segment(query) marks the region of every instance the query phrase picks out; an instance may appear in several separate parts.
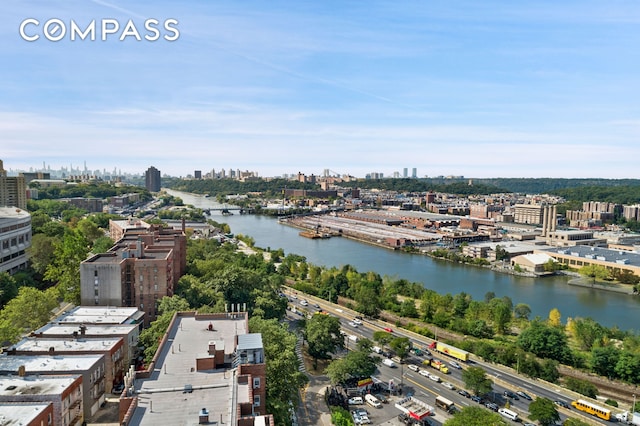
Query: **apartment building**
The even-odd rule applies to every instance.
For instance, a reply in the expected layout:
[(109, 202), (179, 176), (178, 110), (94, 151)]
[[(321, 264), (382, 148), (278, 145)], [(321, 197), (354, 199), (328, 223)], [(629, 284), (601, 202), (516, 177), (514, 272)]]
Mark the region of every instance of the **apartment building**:
[(20, 209), (25, 210), (27, 206), (27, 198), (26, 185), (24, 176), (8, 176), (6, 171), (3, 167), (3, 163), (0, 159), (0, 206), (10, 207), (12, 206)]
[(27, 250), (31, 245), (31, 236), (32, 232), (31, 219), (31, 215), (25, 210), (14, 207), (0, 207), (0, 272), (7, 272), (12, 274), (27, 266), (28, 258)]

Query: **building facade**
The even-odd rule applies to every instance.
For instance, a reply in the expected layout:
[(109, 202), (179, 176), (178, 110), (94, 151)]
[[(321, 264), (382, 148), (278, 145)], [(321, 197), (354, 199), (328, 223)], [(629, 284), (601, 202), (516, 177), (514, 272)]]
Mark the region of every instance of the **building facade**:
[(32, 228), (31, 225), (31, 215), (25, 210), (13, 207), (0, 207), (0, 272), (7, 272), (12, 274), (26, 267), (28, 262), (28, 257), (27, 250), (31, 245)]
[(161, 187), (161, 176), (160, 171), (153, 166), (150, 166), (145, 173), (145, 186), (148, 191), (153, 192), (159, 192)]
[(27, 206), (27, 196), (25, 178), (22, 176), (15, 176), (9, 177), (6, 170), (4, 170), (2, 160), (0, 160), (0, 207), (4, 206), (8, 207), (12, 206), (20, 209), (25, 210)]

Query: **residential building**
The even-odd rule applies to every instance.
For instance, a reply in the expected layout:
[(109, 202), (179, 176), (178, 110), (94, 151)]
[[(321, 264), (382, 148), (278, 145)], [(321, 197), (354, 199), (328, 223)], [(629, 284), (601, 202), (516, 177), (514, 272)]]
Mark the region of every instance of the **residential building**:
[(32, 231), (31, 220), (31, 216), (26, 210), (14, 207), (0, 207), (0, 272), (7, 272), (12, 274), (26, 267), (28, 262), (28, 257), (27, 250), (31, 245), (31, 237)]
[[(15, 421), (15, 423), (0, 423), (6, 424), (46, 426), (50, 425), (59, 426), (81, 426), (84, 421), (83, 396), (83, 384), (81, 375), (40, 375), (8, 376), (0, 376), (0, 416), (6, 421)], [(40, 424), (39, 420), (46, 417), (48, 421)], [(23, 411), (21, 407), (31, 407), (28, 412)], [(41, 409), (36, 406), (43, 405), (47, 408)], [(29, 418), (33, 413), (34, 419)], [(10, 410), (2, 411), (10, 407)]]
[(27, 196), (25, 180), (24, 176), (7, 176), (7, 172), (3, 167), (3, 163), (0, 159), (0, 207), (4, 207), (13, 206), (26, 211), (27, 203)]
[(153, 192), (159, 192), (161, 187), (161, 176), (160, 171), (153, 166), (150, 166), (145, 173), (145, 186), (148, 191)]
[(161, 341), (157, 352), (146, 371), (133, 371), (125, 378), (126, 390), (120, 400), (121, 425), (196, 424), (222, 424), (234, 426), (274, 426), (273, 416), (266, 412), (265, 402), (266, 388), (266, 367), (261, 334), (248, 334), (248, 317), (246, 312), (232, 312), (220, 314), (200, 314), (193, 312), (182, 312), (174, 315), (166, 333)]

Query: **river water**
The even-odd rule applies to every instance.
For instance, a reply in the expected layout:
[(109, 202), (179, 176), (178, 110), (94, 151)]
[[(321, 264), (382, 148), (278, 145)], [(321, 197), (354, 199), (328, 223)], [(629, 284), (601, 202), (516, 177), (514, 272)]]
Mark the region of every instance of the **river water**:
[[(531, 307), (532, 317), (539, 316), (546, 319), (551, 309), (558, 308), (562, 315), (562, 321), (566, 322), (567, 317), (590, 317), (606, 327), (616, 326), (624, 330), (640, 330), (640, 297), (570, 285), (567, 278), (562, 276), (541, 278), (518, 277), (481, 268), (434, 259), (421, 255), (413, 255), (377, 247), (340, 237), (314, 240), (298, 236), (299, 230), (279, 223), (273, 218), (256, 215), (241, 215), (223, 216), (218, 212), (212, 212), (211, 219), (229, 224), (233, 233), (251, 236), (259, 248), (281, 248), (287, 253), (293, 253), (305, 256), (308, 262), (328, 267), (341, 267), (347, 264), (354, 266), (359, 272), (374, 271), (380, 274), (422, 283), (426, 287), (442, 294), (466, 292), (476, 300), (483, 300), (486, 292), (493, 292), (498, 297), (509, 296), (514, 304), (525, 303)], [(183, 199), (185, 203), (201, 208), (216, 208), (221, 206), (213, 199), (171, 190), (169, 193)]]

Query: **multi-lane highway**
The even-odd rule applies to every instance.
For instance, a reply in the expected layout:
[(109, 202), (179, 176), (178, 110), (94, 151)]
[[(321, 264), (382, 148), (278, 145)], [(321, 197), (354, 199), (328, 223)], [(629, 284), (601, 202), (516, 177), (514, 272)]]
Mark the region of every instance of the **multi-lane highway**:
[[(439, 359), (449, 366), (449, 374), (444, 374), (434, 368), (421, 364), (425, 358), (412, 355), (406, 359), (404, 364), (392, 368), (381, 364), (375, 379), (388, 383), (390, 379), (401, 385), (404, 394), (410, 393), (434, 406), (435, 395), (440, 395), (454, 402), (459, 409), (478, 403), (459, 394), (457, 390), (464, 389), (461, 370), (447, 364), (454, 359), (432, 351), (431, 357)], [(483, 399), (482, 404), (492, 402), (503, 408), (508, 401), (511, 409), (518, 413), (520, 417), (526, 419), (529, 413), (528, 408), (530, 400), (520, 396), (516, 399), (505, 396), (505, 391), (512, 393), (520, 392), (533, 398), (544, 397), (554, 401), (561, 401), (570, 406), (571, 401), (577, 397), (556, 386), (521, 376), (511, 369), (479, 360), (474, 358), (467, 363), (461, 363), (463, 368), (467, 368), (471, 365), (482, 367), (490, 379), (494, 382), (493, 391)], [(366, 338), (373, 340), (373, 332), (390, 328), (395, 336), (409, 337), (415, 347), (426, 348), (434, 341), (403, 329), (398, 329), (387, 323), (364, 318), (359, 326), (352, 321), (359, 313), (317, 298), (291, 290), (287, 292), (291, 308), (304, 313), (314, 313), (322, 310), (340, 319), (347, 349), (355, 348), (355, 339)], [(557, 407), (563, 421), (566, 417), (577, 417), (592, 424), (603, 424), (607, 423), (571, 408)], [(439, 377), (441, 382), (437, 382), (424, 375), (426, 372)], [(443, 382), (451, 383), (455, 389), (444, 387)], [(416, 367), (408, 368), (412, 364), (418, 367), (416, 372)], [(426, 371), (420, 375), (420, 370)]]

